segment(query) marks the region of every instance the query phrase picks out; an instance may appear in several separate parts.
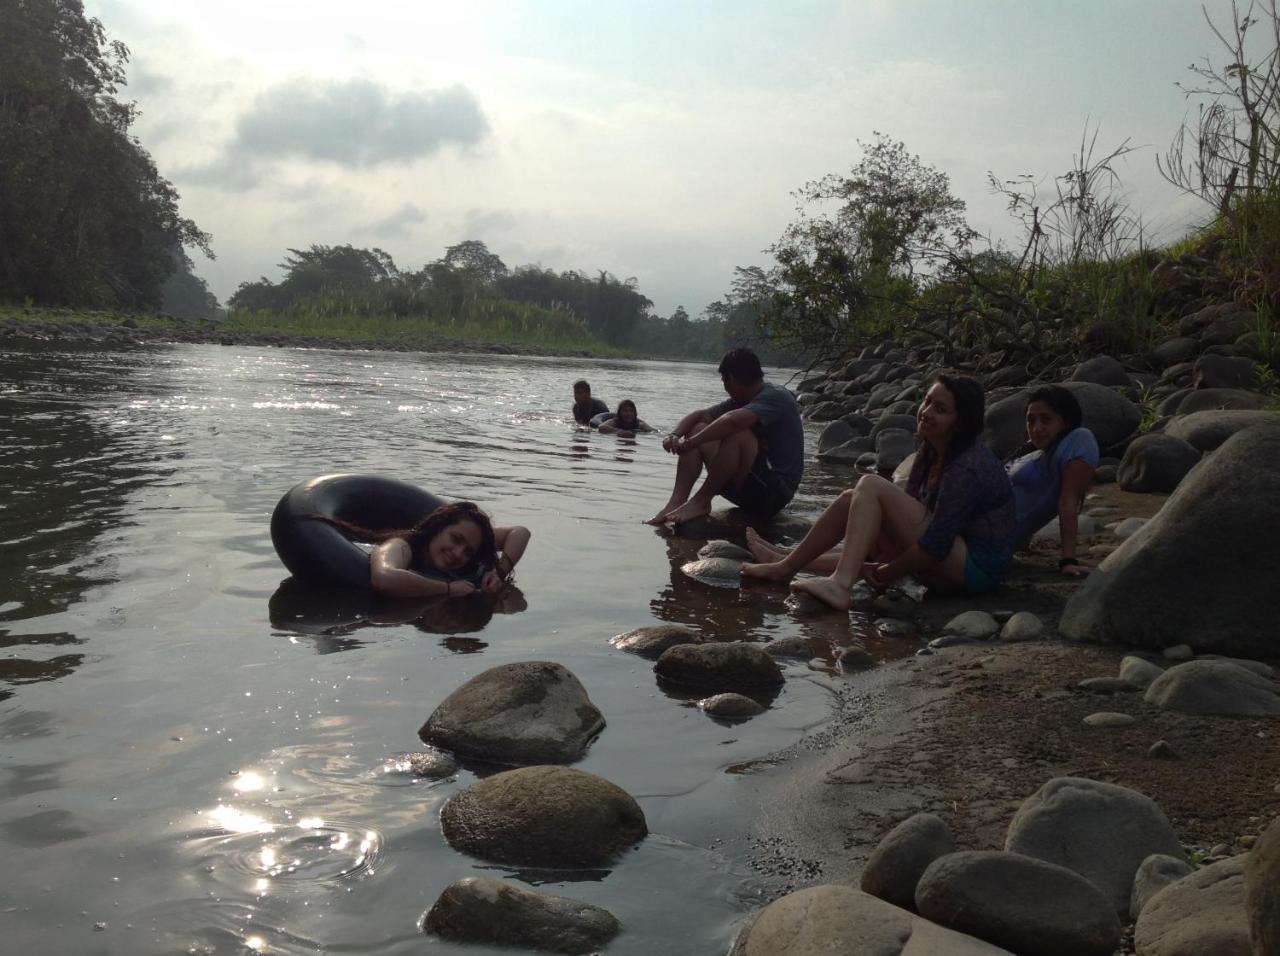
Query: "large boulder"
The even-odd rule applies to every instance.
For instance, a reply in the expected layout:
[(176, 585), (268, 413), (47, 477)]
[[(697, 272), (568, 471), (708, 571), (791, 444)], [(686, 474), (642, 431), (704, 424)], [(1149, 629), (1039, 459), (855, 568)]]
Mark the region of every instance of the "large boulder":
[(1187, 442), (1163, 433), (1150, 433), (1135, 439), (1127, 448), (1117, 472), (1117, 482), (1123, 491), (1166, 493), (1173, 491), (1202, 455), (1200, 451)]
[(1266, 829), (1245, 863), (1246, 906), (1255, 953), (1261, 956), (1280, 956), (1280, 818)]
[(1177, 414), (1187, 415), (1202, 411), (1215, 410), (1254, 410), (1264, 408), (1265, 397), (1255, 392), (1234, 388), (1207, 387), (1189, 391), (1177, 406)]
[(1072, 391), (1082, 407), (1083, 415), (1083, 425), (1093, 433), (1100, 448), (1105, 449), (1118, 444), (1133, 435), (1137, 430), (1141, 420), (1141, 411), (1135, 403), (1108, 387), (1089, 382), (1068, 382), (1063, 385)]
[(1156, 346), (1152, 351), (1152, 355), (1160, 369), (1164, 369), (1176, 364), (1189, 361), (1194, 358), (1199, 351), (1200, 347), (1198, 340), (1190, 337), (1177, 337), (1165, 341)]
[(876, 438), (877, 468), (882, 473), (891, 473), (909, 456), (916, 452), (918, 443), (914, 435), (906, 430), (898, 428), (889, 428), (879, 433)]
[(1248, 921), (1244, 899), (1244, 857), (1234, 857), (1207, 866), (1172, 884), (1154, 896), (1143, 909), (1136, 923), (1134, 937), (1137, 952), (1143, 956), (1246, 956), (1251, 952)]
[(1100, 355), (1086, 360), (1078, 365), (1071, 376), (1072, 382), (1087, 382), (1107, 386), (1131, 387), (1132, 381), (1121, 362), (1108, 355)]
[(1239, 432), (1196, 466), (1152, 519), (1108, 556), (1069, 599), (1059, 622), (1059, 633), (1070, 639), (1161, 648), (1184, 643), (1201, 652), (1263, 658), (1276, 655), (1278, 646), (1274, 608), (1263, 596), (1280, 592), (1280, 496), (1275, 491), (1275, 476), (1280, 470), (1280, 428), (1261, 427)]
[(1133, 879), (1141, 863), (1152, 854), (1181, 855), (1181, 844), (1162, 810), (1147, 796), (1118, 785), (1083, 778), (1061, 777), (1052, 779), (1024, 801), (1011, 822), (1006, 837), (1005, 849), (1069, 868), (1099, 887), (1117, 914), (1128, 914)]
[(1163, 709), (1192, 714), (1235, 716), (1280, 716), (1280, 687), (1273, 680), (1226, 660), (1201, 659), (1186, 662), (1170, 668), (1153, 681), (1145, 693), (1144, 700)]
[(463, 758), (499, 764), (532, 764), (567, 763), (579, 760), (606, 722), (576, 677), (560, 664), (549, 662), (520, 662), (491, 667), (458, 688), (438, 706), (418, 733), (424, 742), (449, 750)]
[(448, 843), (456, 849), (490, 862), (523, 867), (596, 867), (608, 864), (614, 857), (643, 838), (648, 832), (644, 815), (633, 797), (611, 782), (579, 770), (557, 766), (538, 766), (507, 771), (481, 780), (447, 800), (441, 812), (442, 831)]
[(1197, 389), (1221, 388), (1226, 389), (1247, 389), (1256, 384), (1257, 364), (1254, 360), (1246, 357), (1206, 354), (1197, 359), (1194, 366), (1194, 384)]
[(424, 932), (454, 942), (525, 948), (569, 954), (586, 954), (601, 950), (622, 928), (617, 919), (605, 909), (573, 899), (534, 892), (497, 879), (482, 877), (467, 877), (447, 887), (422, 920)]
[(1235, 433), (1257, 425), (1280, 425), (1280, 412), (1246, 409), (1242, 410), (1204, 410), (1178, 416), (1166, 427), (1165, 434), (1185, 440), (1203, 452), (1215, 450)]
[(954, 838), (949, 828), (942, 819), (931, 813), (918, 813), (899, 824), (880, 841), (867, 863), (861, 877), (861, 887), (865, 892), (905, 909), (913, 909), (917, 884), (925, 870), (937, 859), (955, 851)]
[(769, 689), (783, 685), (785, 679), (777, 663), (757, 645), (749, 642), (727, 642), (693, 645), (681, 645), (670, 648), (658, 658), (653, 670), (659, 677), (674, 684), (709, 691), (734, 691), (738, 692)]
[(940, 926), (854, 888), (841, 885), (819, 885), (788, 894), (766, 906), (740, 934), (730, 952), (731, 956), (833, 956), (838, 953), (868, 956), (1010, 956), (1009, 951)]
[(941, 856), (928, 867), (916, 888), (915, 901), (919, 915), (957, 931), (986, 940), (1019, 953), (1034, 953), (1038, 956), (1111, 956), (1121, 939), (1122, 927), (1111, 902), (1088, 879), (1065, 867), (1015, 853), (968, 851)]

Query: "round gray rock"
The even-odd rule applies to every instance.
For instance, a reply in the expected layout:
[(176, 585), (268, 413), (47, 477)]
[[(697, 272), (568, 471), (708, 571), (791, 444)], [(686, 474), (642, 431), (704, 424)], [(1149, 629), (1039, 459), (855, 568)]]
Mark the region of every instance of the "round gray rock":
[(1164, 433), (1151, 433), (1139, 437), (1129, 444), (1117, 472), (1117, 481), (1122, 490), (1141, 493), (1167, 493), (1173, 491), (1200, 458), (1201, 452), (1188, 442)]
[(1080, 874), (1100, 889), (1118, 913), (1127, 913), (1134, 876), (1142, 861), (1152, 854), (1181, 855), (1181, 844), (1162, 809), (1146, 796), (1118, 785), (1076, 777), (1058, 777), (1047, 782), (1021, 805), (1009, 826), (1004, 849), (1063, 866)]
[(605, 909), (573, 899), (534, 892), (491, 878), (467, 877), (447, 887), (422, 920), (423, 931), (446, 940), (465, 943), (529, 948), (544, 951), (571, 954), (587, 954), (599, 950), (617, 934), (621, 927), (619, 921)]
[(1119, 678), (1131, 684), (1137, 688), (1146, 688), (1164, 672), (1164, 668), (1144, 658), (1130, 655), (1122, 659), (1119, 671)]
[[(1279, 648), (1273, 605), (1257, 596), (1280, 593), (1280, 494), (1275, 493), (1275, 474), (1280, 471), (1280, 428), (1254, 427), (1234, 435), (1196, 466), (1152, 519), (1111, 553), (1072, 595), (1063, 611), (1058, 630), (1066, 638), (1161, 648), (1182, 640), (1198, 651), (1245, 657), (1271, 657)], [(1195, 560), (1195, 555), (1212, 556), (1212, 560)]]
[(1132, 383), (1130, 376), (1119, 361), (1108, 355), (1100, 355), (1086, 360), (1078, 365), (1071, 376), (1072, 382), (1090, 382), (1105, 386), (1131, 387)]
[(966, 851), (943, 856), (931, 864), (922, 876), (915, 892), (916, 909), (923, 917), (963, 933), (977, 937), (1019, 953), (1033, 953), (1039, 956), (1111, 956), (1121, 940), (1122, 926), (1108, 899), (1090, 882), (1070, 869), (1015, 853), (988, 851)]
[(1244, 857), (1235, 857), (1209, 865), (1170, 885), (1150, 899), (1137, 920), (1134, 936), (1137, 952), (1147, 956), (1242, 956), (1251, 952), (1249, 925), (1245, 906)]
[(1246, 891), (1246, 908), (1256, 953), (1271, 956), (1280, 952), (1280, 818), (1265, 830), (1249, 855), (1245, 867)]
[(1254, 410), (1263, 408), (1266, 401), (1265, 397), (1257, 393), (1236, 388), (1218, 388), (1202, 387), (1189, 392), (1177, 405), (1177, 415), (1189, 415), (1197, 412), (1215, 410)]
[(1130, 901), (1129, 917), (1135, 921), (1151, 898), (1166, 887), (1193, 873), (1193, 867), (1182, 858), (1160, 854), (1155, 854), (1143, 861), (1135, 875)]
[(987, 640), (996, 636), (1000, 631), (1000, 625), (990, 613), (978, 610), (969, 610), (955, 616), (944, 625), (943, 632), (976, 640)]
[(999, 636), (1002, 641), (1015, 642), (1030, 641), (1035, 640), (1042, 636), (1044, 629), (1043, 623), (1039, 617), (1030, 611), (1019, 611), (1012, 615), (1004, 624), (1000, 630)]
[(520, 662), (489, 668), (458, 688), (438, 706), (418, 732), (424, 742), (451, 751), (462, 758), (501, 764), (567, 763), (580, 759), (606, 722), (576, 677), (560, 664), (549, 662)]
[(1165, 428), (1165, 433), (1188, 442), (1204, 453), (1217, 448), (1233, 435), (1247, 428), (1262, 424), (1280, 425), (1280, 413), (1260, 410), (1206, 410), (1178, 416)]
[(1150, 684), (1144, 696), (1146, 701), (1163, 709), (1192, 714), (1246, 716), (1280, 716), (1280, 687), (1272, 680), (1229, 661), (1208, 659), (1198, 659), (1171, 667)]
[(699, 701), (698, 706), (710, 716), (726, 720), (743, 720), (762, 714), (766, 709), (762, 704), (745, 695), (734, 693), (725, 693), (712, 696)]
[(765, 907), (740, 934), (729, 956), (834, 956), (839, 953), (861, 956), (998, 956), (1010, 956), (1008, 951), (930, 922), (854, 888), (840, 885), (819, 885), (788, 894)]
[(690, 628), (678, 625), (664, 624), (659, 625), (643, 627), (618, 635), (610, 639), (609, 643), (617, 649), (636, 654), (644, 658), (657, 659), (663, 652), (672, 647), (685, 644), (696, 644), (704, 641), (703, 636)]
[(881, 840), (870, 857), (862, 874), (860, 884), (863, 891), (905, 909), (914, 909), (916, 887), (923, 873), (938, 858), (955, 851), (954, 837), (946, 823), (936, 815), (929, 813), (918, 813), (897, 825)]
[(1136, 723), (1136, 718), (1128, 714), (1117, 712), (1097, 712), (1087, 716), (1082, 720), (1086, 725), (1095, 728), (1120, 728), (1132, 726)]
[(675, 646), (664, 652), (654, 666), (655, 673), (661, 678), (678, 685), (714, 691), (743, 691), (773, 688), (784, 684), (784, 677), (777, 663), (756, 644), (745, 642), (731, 642)]
[(813, 647), (809, 638), (798, 636), (790, 636), (776, 639), (763, 645), (763, 650), (772, 657), (795, 658), (808, 660), (813, 657)]
[(699, 549), (696, 556), (701, 559), (714, 558), (725, 558), (740, 562), (753, 561), (754, 557), (749, 550), (730, 541), (721, 539), (708, 542)]
[(643, 838), (648, 832), (643, 812), (632, 796), (605, 779), (577, 770), (556, 765), (514, 769), (481, 780), (448, 800), (441, 811), (442, 832), (451, 847), (490, 862), (527, 867), (598, 867), (609, 863), (614, 857)]
[(700, 559), (683, 565), (680, 570), (689, 577), (702, 583), (717, 587), (738, 588), (741, 582), (741, 568), (744, 561), (721, 557), (713, 557)]

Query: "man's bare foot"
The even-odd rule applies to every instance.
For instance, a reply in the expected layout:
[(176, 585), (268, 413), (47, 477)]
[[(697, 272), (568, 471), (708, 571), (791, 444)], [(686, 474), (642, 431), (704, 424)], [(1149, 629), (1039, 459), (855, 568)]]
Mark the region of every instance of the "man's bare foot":
[(752, 528), (748, 527), (746, 531), (746, 538), (747, 546), (757, 562), (766, 563), (776, 562), (785, 556), (787, 552), (769, 543)]
[(770, 581), (786, 581), (794, 576), (794, 572), (787, 568), (779, 561), (770, 561), (759, 563), (744, 563), (741, 568), (741, 575), (746, 578)]
[(842, 584), (833, 577), (812, 577), (793, 581), (790, 586), (793, 591), (806, 593), (838, 610), (847, 611), (851, 603), (849, 586)]
[(710, 514), (710, 505), (694, 498), (674, 509), (667, 512), (659, 523), (677, 524), (697, 518), (706, 516)]
[(654, 526), (661, 526), (667, 523), (669, 513), (677, 508), (685, 502), (670, 500), (655, 516), (642, 522), (643, 523)]

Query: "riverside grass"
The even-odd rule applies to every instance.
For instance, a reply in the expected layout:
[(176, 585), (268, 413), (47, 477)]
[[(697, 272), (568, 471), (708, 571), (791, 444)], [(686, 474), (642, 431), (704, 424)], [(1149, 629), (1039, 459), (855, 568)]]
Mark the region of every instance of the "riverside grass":
[(355, 348), (399, 348), (428, 351), (444, 344), (451, 350), (498, 345), (544, 354), (582, 354), (610, 358), (632, 357), (632, 352), (598, 341), (571, 317), (554, 315), (545, 310), (512, 304), (511, 308), (489, 310), (466, 319), (343, 314), (326, 310), (298, 310), (285, 313), (236, 311), (219, 320), (177, 318), (159, 313), (41, 308), (28, 305), (0, 305), (0, 322), (37, 331), (58, 328), (87, 335), (98, 329), (126, 328), (161, 338), (168, 332), (215, 341), (221, 338), (283, 340), (304, 345), (309, 339), (322, 347), (332, 343)]

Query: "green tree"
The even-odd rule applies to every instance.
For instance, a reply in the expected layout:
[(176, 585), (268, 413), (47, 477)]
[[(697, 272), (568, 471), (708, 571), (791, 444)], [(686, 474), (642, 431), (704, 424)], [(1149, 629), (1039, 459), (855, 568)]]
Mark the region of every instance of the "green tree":
[(790, 348), (837, 356), (865, 338), (887, 334), (913, 319), (912, 302), (923, 281), (964, 250), (975, 236), (964, 220), (964, 203), (951, 194), (947, 176), (908, 152), (904, 144), (877, 133), (872, 144), (862, 144), (863, 157), (847, 176), (830, 175), (804, 185), (796, 194), (798, 217), (769, 250), (777, 262), (768, 279), (776, 291), (765, 304), (765, 322), (776, 337)]
[(85, 15), (81, 0), (0, 0), (0, 225), (0, 296), (50, 302), (153, 308), (160, 304), (162, 285), (175, 269), (174, 247), (198, 248), (209, 255), (208, 236), (178, 212), (178, 194), (128, 131), (137, 113), (133, 104), (117, 99), (129, 53), (122, 43), (108, 41), (102, 23)]

